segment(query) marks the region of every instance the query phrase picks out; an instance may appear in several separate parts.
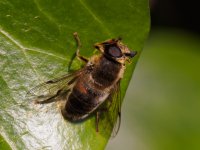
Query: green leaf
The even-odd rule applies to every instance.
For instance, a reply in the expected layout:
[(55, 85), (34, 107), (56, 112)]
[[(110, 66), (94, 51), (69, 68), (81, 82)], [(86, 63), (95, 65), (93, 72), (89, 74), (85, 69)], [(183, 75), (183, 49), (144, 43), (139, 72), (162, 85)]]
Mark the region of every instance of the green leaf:
[[(149, 12), (147, 0), (126, 0), (122, 1), (118, 0), (103, 0), (95, 2), (91, 0), (75, 0), (77, 1), (63, 0), (58, 1), (52, 0), (1, 0), (0, 3), (0, 103), (0, 130), (1, 134), (11, 147), (13, 149), (96, 149), (104, 149), (109, 138), (111, 131), (105, 133), (101, 126), (99, 134), (95, 130), (95, 122), (94, 117), (78, 124), (73, 124), (63, 119), (55, 103), (41, 106), (37, 105), (33, 105), (26, 99), (26, 92), (38, 84), (52, 78), (68, 73), (67, 66), (76, 48), (75, 42), (72, 34), (78, 31), (82, 44), (81, 54), (88, 57), (93, 55), (94, 48), (92, 47), (94, 43), (121, 36), (125, 44), (129, 47), (140, 52), (143, 46), (145, 38), (147, 37), (149, 29)], [(124, 96), (136, 62), (139, 55), (133, 59), (132, 64), (127, 64), (127, 68), (122, 83), (122, 95)], [(80, 67), (80, 64), (77, 60), (72, 66), (75, 70)]]
[(0, 136), (0, 149), (2, 150), (6, 150), (11, 149), (7, 142), (5, 141), (1, 135)]

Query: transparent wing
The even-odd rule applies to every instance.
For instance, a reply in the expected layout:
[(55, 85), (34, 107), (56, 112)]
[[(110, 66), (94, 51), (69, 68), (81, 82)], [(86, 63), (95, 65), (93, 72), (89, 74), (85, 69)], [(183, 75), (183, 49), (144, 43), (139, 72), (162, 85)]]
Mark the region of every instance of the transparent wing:
[(106, 119), (107, 120), (109, 125), (111, 128), (112, 132), (111, 136), (114, 137), (116, 136), (119, 130), (121, 122), (121, 106), (122, 102), (120, 88), (120, 81), (118, 81), (114, 87), (105, 105), (106, 105), (107, 112), (105, 112)]
[(112, 94), (112, 99), (113, 109), (111, 109), (111, 112), (113, 117), (111, 117), (111, 121), (113, 125), (112, 137), (115, 137), (117, 134), (120, 128), (121, 122), (121, 109), (122, 101), (120, 87), (120, 81), (118, 81), (118, 82), (115, 86), (114, 90)]
[(55, 98), (56, 97), (60, 94), (64, 92), (70, 91), (68, 90), (71, 89), (76, 81), (79, 77), (84, 71), (84, 69), (82, 69), (70, 74), (67, 74), (58, 78), (53, 79), (48, 81), (41, 84), (40, 84), (29, 91), (27, 93), (27, 97), (30, 99), (40, 101), (51, 99)]

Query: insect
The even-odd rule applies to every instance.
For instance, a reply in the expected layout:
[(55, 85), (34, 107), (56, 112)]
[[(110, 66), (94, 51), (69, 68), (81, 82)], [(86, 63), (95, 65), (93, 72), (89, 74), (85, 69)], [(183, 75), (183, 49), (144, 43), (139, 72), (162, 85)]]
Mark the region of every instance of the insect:
[(94, 45), (95, 48), (100, 51), (100, 54), (93, 56), (89, 59), (80, 55), (79, 52), (81, 45), (81, 43), (77, 33), (75, 31), (74, 36), (77, 43), (77, 49), (75, 55), (78, 59), (84, 62), (86, 64), (81, 69), (69, 74), (67, 74), (59, 78), (53, 79), (39, 85), (29, 91), (28, 93), (36, 96), (35, 103), (40, 104), (44, 104), (53, 102), (58, 101), (62, 101), (61, 112), (64, 118), (72, 122), (75, 122), (83, 120), (90, 116), (92, 114), (96, 114), (96, 130), (98, 133), (99, 114), (103, 111), (109, 111), (111, 106), (115, 105), (113, 112), (115, 115), (113, 121), (115, 123), (117, 119), (121, 117), (121, 100), (119, 95), (120, 93), (120, 82), (123, 76), (125, 69), (125, 64), (127, 61), (130, 62), (130, 58), (134, 57), (137, 52), (135, 51), (130, 51), (128, 47), (122, 43), (120, 38), (116, 39), (111, 39)]

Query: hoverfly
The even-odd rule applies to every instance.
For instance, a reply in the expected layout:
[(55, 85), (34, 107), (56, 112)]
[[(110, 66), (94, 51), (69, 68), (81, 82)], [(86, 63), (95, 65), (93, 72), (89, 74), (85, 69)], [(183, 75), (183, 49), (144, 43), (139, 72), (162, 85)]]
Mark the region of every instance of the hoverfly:
[[(59, 78), (53, 79), (39, 85), (29, 91), (28, 93), (36, 96), (35, 103), (40, 104), (44, 104), (53, 102), (58, 101), (62, 101), (61, 112), (64, 118), (72, 122), (75, 122), (83, 120), (90, 116), (92, 114), (96, 114), (96, 130), (98, 133), (99, 114), (103, 109), (109, 111), (111, 105), (116, 105), (114, 110), (115, 116), (113, 120), (115, 124), (118, 117), (120, 121), (121, 111), (120, 88), (120, 82), (123, 76), (125, 69), (125, 65), (126, 61), (130, 62), (130, 59), (136, 55), (137, 51), (130, 51), (128, 47), (122, 43), (120, 38), (116, 39), (110, 39), (100, 43), (97, 43), (93, 46), (101, 53), (93, 56), (89, 59), (80, 55), (79, 50), (81, 46), (80, 40), (77, 33), (75, 31), (74, 36), (78, 46), (75, 55), (78, 59), (84, 62), (86, 64), (81, 69), (69, 74), (67, 74)], [(106, 109), (101, 107), (106, 106)]]

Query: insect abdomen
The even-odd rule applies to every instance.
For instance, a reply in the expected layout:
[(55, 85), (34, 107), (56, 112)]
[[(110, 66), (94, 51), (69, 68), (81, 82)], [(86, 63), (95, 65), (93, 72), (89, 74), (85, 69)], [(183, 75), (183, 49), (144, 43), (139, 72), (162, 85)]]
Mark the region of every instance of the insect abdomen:
[(90, 84), (79, 81), (73, 89), (71, 94), (69, 96), (65, 106), (62, 111), (63, 116), (67, 119), (71, 120), (72, 121), (76, 121), (81, 120), (88, 116), (99, 104), (100, 103), (99, 99), (105, 95), (101, 93), (101, 92), (91, 88)]

